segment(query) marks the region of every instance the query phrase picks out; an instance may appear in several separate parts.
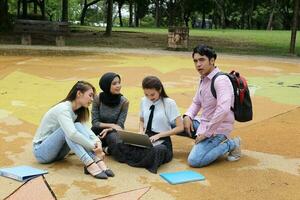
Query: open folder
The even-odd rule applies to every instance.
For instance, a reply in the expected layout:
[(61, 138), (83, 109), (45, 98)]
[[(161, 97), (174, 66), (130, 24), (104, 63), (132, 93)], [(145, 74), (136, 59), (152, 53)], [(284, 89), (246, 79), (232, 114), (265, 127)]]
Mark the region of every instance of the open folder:
[(193, 171), (187, 170), (183, 171), (174, 172), (166, 173), (161, 173), (160, 176), (164, 179), (171, 184), (178, 184), (183, 183), (196, 181), (200, 181), (205, 180), (205, 177), (201, 174)]
[(30, 179), (34, 178), (40, 175), (48, 173), (47, 171), (35, 168), (28, 166), (18, 166), (14, 167), (6, 168), (1, 168), (0, 171), (0, 175), (6, 177), (14, 179), (20, 181), (26, 181)]

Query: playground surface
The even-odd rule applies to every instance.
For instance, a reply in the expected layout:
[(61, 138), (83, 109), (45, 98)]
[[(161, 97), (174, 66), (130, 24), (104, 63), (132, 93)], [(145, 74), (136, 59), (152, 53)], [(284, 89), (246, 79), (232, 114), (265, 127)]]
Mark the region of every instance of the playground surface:
[[(253, 56), (242, 56), (219, 54), (215, 64), (228, 73), (233, 69), (239, 72), (247, 78), (251, 92), (254, 110), (254, 120), (247, 123), (236, 123), (232, 136), (239, 135), (242, 139), (243, 156), (239, 162), (229, 162), (224, 158), (220, 158), (212, 165), (202, 168), (190, 168), (187, 163), (187, 156), (193, 145), (193, 140), (177, 136), (172, 136), (174, 152), (174, 157), (172, 161), (160, 167), (158, 173), (171, 172), (182, 170), (193, 170), (202, 174), (206, 177), (205, 181), (173, 185), (166, 182), (157, 174), (153, 174), (142, 168), (134, 168), (114, 161), (112, 157), (107, 156), (106, 161), (109, 167), (116, 173), (116, 177), (105, 180), (99, 180), (83, 174), (83, 166), (75, 155), (70, 155), (62, 161), (51, 164), (38, 164), (32, 154), (32, 138), (43, 114), (53, 105), (65, 97), (71, 87), (79, 80), (85, 80), (91, 82), (100, 91), (98, 84), (99, 78), (105, 72), (112, 71), (120, 74), (122, 81), (122, 92), (130, 101), (128, 117), (125, 125), (127, 130), (138, 130), (138, 123), (139, 103), (142, 96), (141, 81), (146, 75), (154, 75), (159, 77), (165, 86), (167, 94), (176, 101), (182, 115), (190, 104), (199, 80), (199, 75), (195, 70), (190, 53), (142, 50), (99, 49), (92, 54), (60, 56), (56, 55), (51, 56), (25, 55), (14, 56), (10, 55), (0, 57), (0, 168), (21, 165), (28, 165), (49, 171), (45, 178), (58, 199), (85, 199), (89, 200), (146, 187), (150, 187), (141, 199), (236, 199), (300, 199), (300, 59), (292, 58), (280, 58)], [(5, 198), (23, 183), (0, 177), (0, 199)], [(44, 51), (43, 47), (35, 51)]]

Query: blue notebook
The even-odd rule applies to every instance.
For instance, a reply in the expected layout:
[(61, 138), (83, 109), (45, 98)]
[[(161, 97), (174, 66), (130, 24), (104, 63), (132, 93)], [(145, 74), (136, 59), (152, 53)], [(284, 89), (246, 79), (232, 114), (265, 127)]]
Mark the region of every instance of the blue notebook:
[(0, 175), (6, 177), (14, 179), (20, 181), (26, 181), (30, 179), (34, 178), (40, 175), (48, 173), (47, 171), (43, 170), (42, 170), (28, 166), (16, 166), (18, 167), (2, 168), (0, 170)]
[(201, 174), (193, 171), (187, 170), (186, 171), (182, 171), (167, 173), (161, 173), (160, 176), (171, 184), (177, 184), (189, 182), (205, 180), (205, 177)]

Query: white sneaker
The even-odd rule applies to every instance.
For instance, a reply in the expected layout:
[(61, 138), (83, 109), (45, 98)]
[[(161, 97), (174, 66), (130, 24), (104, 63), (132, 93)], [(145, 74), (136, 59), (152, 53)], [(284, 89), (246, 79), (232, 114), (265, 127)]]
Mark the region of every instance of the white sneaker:
[(236, 146), (235, 147), (229, 154), (227, 158), (228, 161), (238, 161), (240, 159), (241, 155), (241, 139), (240, 137), (236, 137), (232, 140), (234, 141)]

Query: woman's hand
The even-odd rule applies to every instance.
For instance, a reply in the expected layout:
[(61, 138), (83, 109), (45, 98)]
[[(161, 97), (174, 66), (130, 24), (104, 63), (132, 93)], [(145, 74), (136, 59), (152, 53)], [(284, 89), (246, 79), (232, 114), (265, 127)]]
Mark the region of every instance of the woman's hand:
[(159, 134), (155, 134), (157, 135), (154, 135), (149, 138), (152, 143), (153, 143), (158, 140), (160, 139), (160, 135)]
[(101, 152), (97, 153), (96, 154), (97, 157), (101, 160), (103, 160), (105, 156), (105, 154), (101, 149)]
[(102, 144), (99, 142), (98, 142), (95, 144), (95, 148), (92, 150), (95, 152), (96, 156), (100, 158), (101, 160), (104, 159), (105, 154), (102, 149)]
[(145, 134), (145, 129), (144, 128), (140, 130), (140, 134)]
[(117, 130), (122, 130), (122, 129), (119, 125), (115, 124), (113, 124), (111, 128)]
[(95, 145), (95, 148), (92, 150), (97, 154), (102, 152), (102, 147), (101, 143), (97, 142)]
[(107, 129), (103, 129), (101, 133), (100, 133), (98, 137), (101, 139), (105, 138), (106, 136), (109, 132), (109, 131), (113, 130), (110, 128), (105, 128)]

